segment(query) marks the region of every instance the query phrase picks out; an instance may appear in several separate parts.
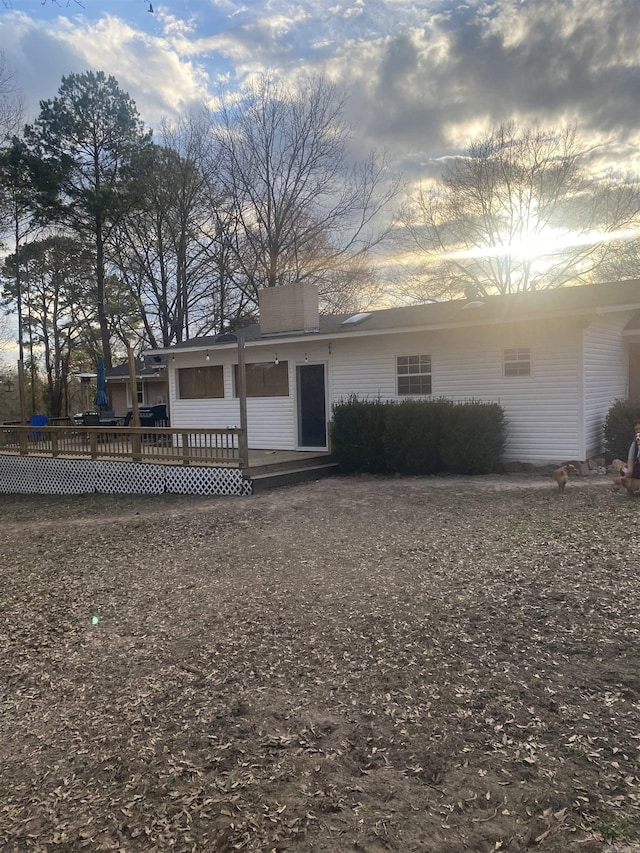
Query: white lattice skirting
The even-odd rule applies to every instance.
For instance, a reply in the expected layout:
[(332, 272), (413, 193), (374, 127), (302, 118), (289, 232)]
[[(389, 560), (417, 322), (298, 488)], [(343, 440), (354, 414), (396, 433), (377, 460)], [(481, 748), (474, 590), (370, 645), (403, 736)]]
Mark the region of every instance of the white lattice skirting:
[(0, 493), (39, 494), (85, 494), (96, 493), (119, 494), (160, 494), (164, 493), (210, 495), (252, 495), (252, 482), (243, 478), (241, 470), (236, 468), (192, 467), (130, 463), (113, 461), (98, 461), (0, 456)]

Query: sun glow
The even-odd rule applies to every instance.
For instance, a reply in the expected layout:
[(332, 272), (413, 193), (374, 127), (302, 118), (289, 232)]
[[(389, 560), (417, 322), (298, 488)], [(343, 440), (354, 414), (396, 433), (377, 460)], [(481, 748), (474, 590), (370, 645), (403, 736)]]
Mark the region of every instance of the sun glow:
[(526, 234), (517, 239), (493, 245), (477, 246), (445, 253), (443, 257), (450, 259), (493, 257), (513, 257), (523, 261), (543, 261), (547, 258), (551, 263), (554, 256), (582, 247), (594, 246), (605, 242), (622, 241), (638, 238), (638, 229), (626, 229), (609, 232), (593, 230), (580, 234), (560, 229), (548, 228), (541, 232)]

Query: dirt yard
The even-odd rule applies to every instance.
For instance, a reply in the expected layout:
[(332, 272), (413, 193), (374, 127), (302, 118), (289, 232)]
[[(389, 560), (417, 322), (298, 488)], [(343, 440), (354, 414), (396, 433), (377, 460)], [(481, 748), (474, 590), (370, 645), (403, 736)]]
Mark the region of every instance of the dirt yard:
[(468, 851), (640, 851), (640, 606), (638, 569), (640, 500), (612, 492), (609, 478), (571, 480), (563, 497), (548, 478), (380, 478), (327, 479), (247, 498), (0, 498), (2, 586), (0, 612), (0, 850), (22, 851), (251, 851), (449, 853)]

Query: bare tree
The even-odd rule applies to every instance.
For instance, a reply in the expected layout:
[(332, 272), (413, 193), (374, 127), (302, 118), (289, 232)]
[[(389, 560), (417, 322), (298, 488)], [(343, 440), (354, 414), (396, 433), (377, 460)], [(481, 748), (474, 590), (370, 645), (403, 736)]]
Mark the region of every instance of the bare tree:
[(13, 327), (10, 316), (4, 313), (0, 313), (0, 352), (8, 350), (15, 346), (16, 335), (16, 331)]
[(143, 203), (119, 227), (111, 258), (138, 305), (142, 324), (140, 331), (151, 346), (167, 346), (194, 336), (220, 331), (234, 321), (243, 299), (238, 299), (231, 273), (237, 238), (233, 214), (216, 185), (215, 174), (209, 173), (212, 160), (206, 151), (211, 141), (208, 124), (203, 125), (199, 115), (190, 115), (172, 124), (162, 122), (160, 134), (164, 144), (153, 147), (139, 171), (143, 176), (144, 192)]
[(416, 277), (420, 282), (418, 289), (433, 296), (458, 295), (467, 289), (480, 293), (506, 293), (561, 286), (567, 283), (592, 279), (604, 259), (608, 242), (638, 221), (640, 198), (637, 180), (618, 181), (594, 178), (584, 166), (585, 151), (579, 146), (575, 127), (545, 131), (519, 128), (511, 123), (496, 128), (445, 167), (437, 185), (418, 189), (404, 215), (405, 234), (425, 262)]
[(0, 50), (0, 141), (2, 145), (18, 132), (23, 120), (24, 110), (23, 100), (15, 85), (15, 74), (7, 65), (4, 52)]
[(255, 301), (259, 289), (304, 280), (317, 282), (321, 289), (330, 281), (333, 288), (336, 270), (364, 257), (386, 237), (386, 225), (381, 223), (381, 214), (398, 192), (399, 182), (389, 179), (387, 157), (373, 152), (362, 162), (352, 163), (349, 156), (350, 128), (345, 119), (345, 96), (322, 77), (303, 79), (295, 89), (265, 76), (241, 99), (226, 99), (214, 121), (218, 178), (225, 193), (232, 199), (236, 225), (241, 234), (239, 262), (244, 270), (249, 297)]
[(611, 281), (640, 278), (640, 238), (629, 241), (623, 240), (617, 241), (611, 244), (601, 267), (603, 280)]

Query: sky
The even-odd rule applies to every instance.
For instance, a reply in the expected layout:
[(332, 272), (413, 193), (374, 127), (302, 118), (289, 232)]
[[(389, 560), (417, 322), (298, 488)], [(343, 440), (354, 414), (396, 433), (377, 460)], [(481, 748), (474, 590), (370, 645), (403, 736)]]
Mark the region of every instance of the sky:
[(355, 152), (384, 148), (409, 179), (436, 174), (443, 161), (493, 125), (512, 119), (523, 125), (561, 126), (575, 123), (589, 151), (592, 168), (623, 174), (640, 170), (640, 2), (633, 0), (429, 0), (146, 0), (0, 0), (0, 47), (26, 102), (28, 119), (36, 116), (40, 99), (54, 98), (63, 75), (94, 69), (113, 75), (136, 103), (144, 124), (154, 128), (163, 117), (174, 117), (198, 102), (215, 100), (221, 86), (232, 91), (256, 73), (269, 72), (293, 81), (302, 71), (321, 72), (346, 88)]

